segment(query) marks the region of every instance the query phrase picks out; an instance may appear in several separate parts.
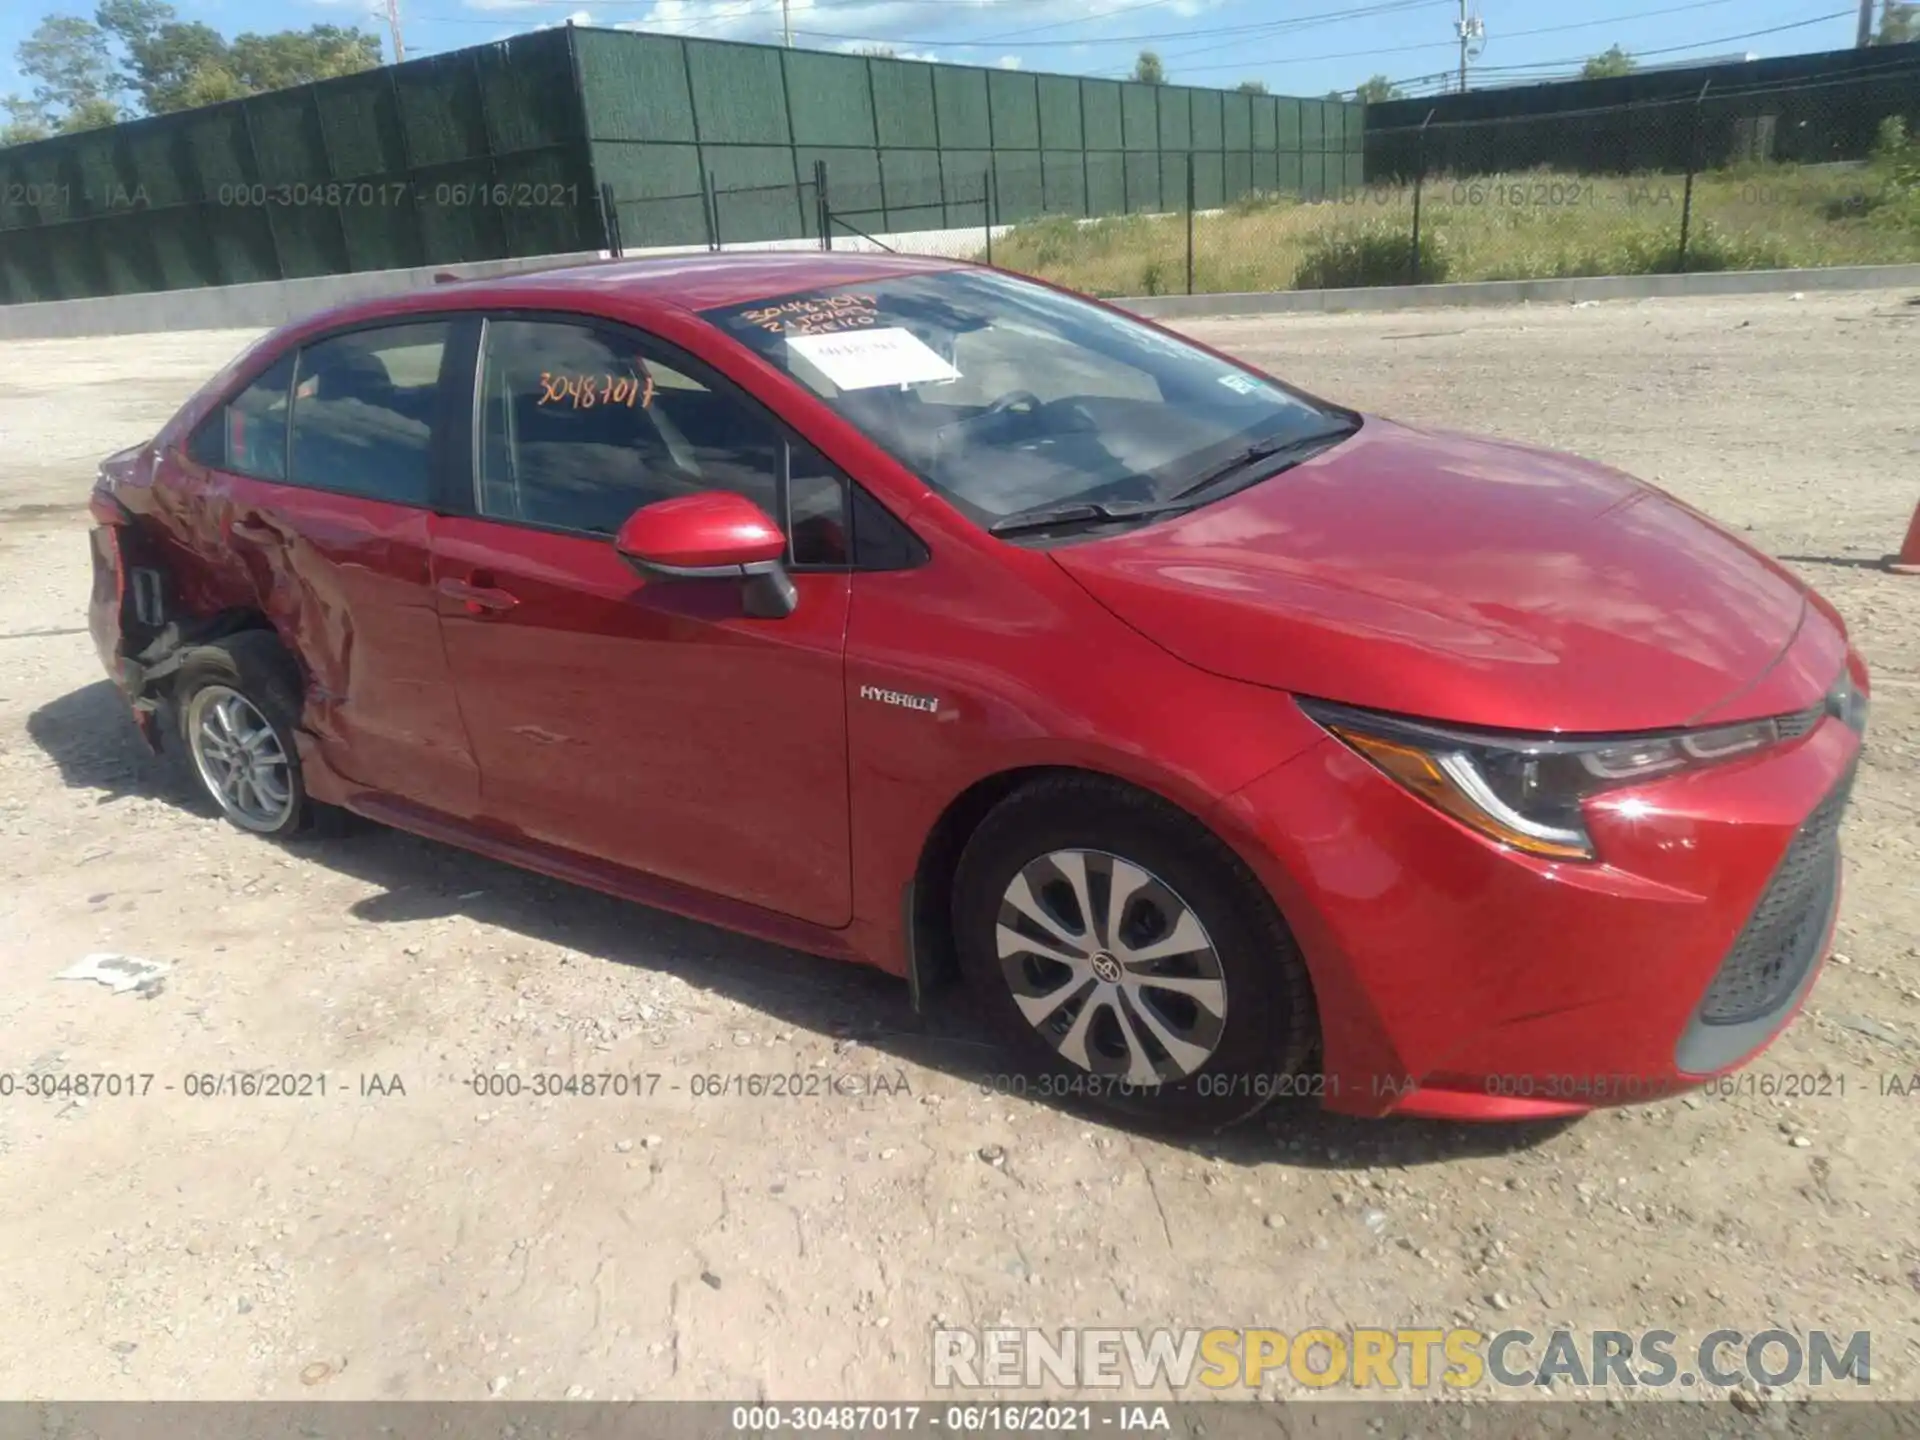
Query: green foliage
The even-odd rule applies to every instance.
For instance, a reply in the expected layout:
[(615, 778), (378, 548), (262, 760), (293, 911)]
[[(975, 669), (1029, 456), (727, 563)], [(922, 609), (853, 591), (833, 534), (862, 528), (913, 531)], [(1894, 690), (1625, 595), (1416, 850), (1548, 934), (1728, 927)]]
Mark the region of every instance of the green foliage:
[(16, 65), (22, 75), (35, 82), (33, 93), (26, 97), (10, 95), (2, 103), (11, 118), (4, 133), (8, 143), (18, 143), (61, 131), (92, 128), (119, 118), (114, 97), (119, 87), (107, 36), (82, 17), (59, 15), (46, 17), (16, 49)]
[(1156, 51), (1144, 50), (1139, 53), (1133, 72), (1128, 78), (1134, 82), (1155, 85), (1167, 84), (1167, 77), (1163, 61)]
[(31, 97), (10, 96), (1, 101), (11, 120), (0, 132), (0, 144), (17, 144), (50, 134), (94, 128), (123, 120), (122, 98), (131, 94), (134, 114), (161, 114), (378, 67), (383, 57), (378, 36), (351, 26), (320, 24), (300, 30), (240, 34), (230, 42), (216, 29), (198, 21), (182, 22), (167, 0), (101, 0), (93, 20), (69, 15), (48, 16), (16, 50), (16, 66), (35, 86)]
[(1886, 116), (1879, 125), (1870, 169), (1879, 181), (1879, 189), (1867, 198), (1874, 225), (1883, 229), (1920, 235), (1920, 138), (1911, 134), (1904, 116)]
[(1616, 43), (1607, 50), (1588, 59), (1582, 67), (1581, 78), (1586, 79), (1612, 78), (1626, 75), (1637, 69), (1637, 62)]
[(1885, 7), (1881, 28), (1875, 36), (1873, 43), (1877, 45), (1892, 45), (1920, 41), (1920, 4), (1900, 2), (1896, 0)]
[(1888, 187), (1896, 191), (1911, 191), (1920, 188), (1920, 138), (1912, 135), (1903, 116), (1894, 115), (1883, 118), (1877, 130), (1872, 164)]
[(1270, 92), (1265, 81), (1257, 79), (1248, 79), (1240, 82), (1236, 88), (1238, 92), (1256, 95), (1265, 95)]
[[(1408, 229), (1381, 220), (1342, 227), (1312, 238), (1291, 284), (1294, 289), (1349, 288), (1413, 283), (1411, 234)], [(1447, 278), (1450, 264), (1437, 236), (1430, 231), (1420, 237), (1419, 283), (1439, 283)]]
[(355, 28), (318, 23), (302, 31), (287, 30), (266, 34), (244, 33), (235, 38), (229, 50), (227, 67), (236, 78), (255, 93), (295, 86), (316, 80), (356, 73), (378, 67), (382, 58), (379, 37)]
[(1400, 97), (1400, 90), (1383, 74), (1376, 74), (1356, 88), (1355, 99), (1364, 103), (1380, 103)]

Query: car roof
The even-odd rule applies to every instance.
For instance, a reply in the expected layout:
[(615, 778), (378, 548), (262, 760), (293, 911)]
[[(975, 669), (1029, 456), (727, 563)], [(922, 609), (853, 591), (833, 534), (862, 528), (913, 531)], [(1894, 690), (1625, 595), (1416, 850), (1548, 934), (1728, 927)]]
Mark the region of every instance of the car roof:
[(303, 319), (286, 328), (290, 339), (293, 333), (427, 310), (551, 305), (564, 297), (568, 307), (629, 314), (661, 306), (697, 311), (845, 284), (962, 268), (965, 262), (911, 255), (809, 250), (687, 254), (636, 259), (612, 259), (470, 279), (453, 274), (452, 283), (349, 303)]

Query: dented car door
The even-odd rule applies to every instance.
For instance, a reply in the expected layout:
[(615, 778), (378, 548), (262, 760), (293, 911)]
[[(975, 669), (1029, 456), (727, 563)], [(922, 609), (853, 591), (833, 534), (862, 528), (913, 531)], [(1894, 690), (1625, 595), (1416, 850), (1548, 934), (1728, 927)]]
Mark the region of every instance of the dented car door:
[(229, 558), (208, 573), (244, 574), (246, 594), (213, 594), (185, 597), (191, 609), (250, 607), (264, 613), (301, 660), (309, 681), (304, 723), (333, 767), (348, 780), (453, 815), (470, 816), (478, 806), (477, 774), (442, 650), (429, 570), (429, 506), (443, 441), (441, 372), (452, 354), (453, 323), (435, 320), (350, 330), (309, 342), (271, 367), (201, 426), (180, 469), (197, 503), (181, 508), (195, 549)]

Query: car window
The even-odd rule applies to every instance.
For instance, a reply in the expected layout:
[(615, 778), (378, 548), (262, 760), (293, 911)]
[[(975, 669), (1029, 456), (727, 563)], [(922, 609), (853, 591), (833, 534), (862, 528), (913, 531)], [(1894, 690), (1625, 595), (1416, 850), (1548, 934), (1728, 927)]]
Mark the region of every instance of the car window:
[[(598, 534), (613, 534), (636, 509), (660, 500), (725, 489), (750, 499), (777, 522), (784, 518), (780, 480), (787, 437), (766, 415), (725, 384), (687, 373), (622, 332), (569, 322), (507, 319), (488, 322), (482, 353), (481, 406), (476, 505), (488, 517)], [(798, 445), (793, 450), (791, 536), (795, 564), (846, 564), (845, 481), (824, 459)]]
[(294, 370), (294, 357), (290, 354), (273, 365), (237, 396), (205, 417), (188, 442), (188, 452), (193, 459), (208, 466), (271, 481), (283, 481), (286, 477), (289, 390)]
[(426, 505), (431, 493), (432, 441), (440, 372), (449, 326), (437, 321), (350, 332), (304, 347), (299, 354), (292, 403), (289, 478), (293, 483), (410, 505)]

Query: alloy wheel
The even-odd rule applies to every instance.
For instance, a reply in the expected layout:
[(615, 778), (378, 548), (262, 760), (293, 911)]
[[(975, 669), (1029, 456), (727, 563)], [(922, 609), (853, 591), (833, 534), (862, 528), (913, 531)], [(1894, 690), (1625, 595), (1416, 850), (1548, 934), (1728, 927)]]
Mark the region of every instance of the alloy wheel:
[(1016, 1005), (1029, 1024), (1061, 1057), (1083, 1070), (1146, 1087), (1182, 1080), (1203, 1067), (1220, 1044), (1227, 1013), (1226, 981), (1218, 953), (1198, 915), (1167, 883), (1142, 866), (1103, 851), (1065, 848), (1031, 860), (1012, 878), (1003, 895), (995, 934), (1000, 966)]
[(198, 690), (190, 701), (186, 727), (195, 766), (208, 792), (229, 818), (246, 829), (269, 834), (282, 829), (292, 816), (296, 802), (290, 761), (280, 738), (260, 710), (240, 692), (217, 683)]

